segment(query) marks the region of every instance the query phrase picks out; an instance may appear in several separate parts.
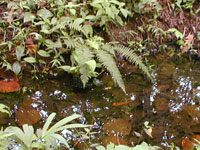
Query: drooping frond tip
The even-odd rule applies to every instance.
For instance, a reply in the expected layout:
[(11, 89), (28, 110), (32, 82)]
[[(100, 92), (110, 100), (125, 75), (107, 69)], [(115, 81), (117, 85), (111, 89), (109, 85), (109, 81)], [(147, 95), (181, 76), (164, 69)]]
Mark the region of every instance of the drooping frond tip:
[(105, 51), (98, 51), (97, 53), (97, 57), (101, 63), (105, 66), (110, 73), (112, 77), (114, 82), (118, 84), (117, 85), (125, 92), (123, 93), (126, 93), (125, 86), (120, 72), (112, 55)]
[(148, 77), (153, 83), (154, 81), (154, 80), (152, 76), (149, 71), (148, 67), (146, 66), (145, 65), (137, 55), (137, 54), (134, 53), (133, 50), (127, 47), (120, 45), (116, 46), (113, 48), (124, 57), (130, 62), (136, 64)]

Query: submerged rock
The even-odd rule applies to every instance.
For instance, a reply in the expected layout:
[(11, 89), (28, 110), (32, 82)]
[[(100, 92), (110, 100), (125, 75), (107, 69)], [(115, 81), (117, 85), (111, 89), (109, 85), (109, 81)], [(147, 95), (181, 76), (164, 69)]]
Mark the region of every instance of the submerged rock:
[(131, 130), (131, 125), (128, 120), (121, 118), (117, 118), (119, 119), (114, 119), (109, 121), (103, 125), (103, 129), (104, 133), (108, 134), (109, 135), (115, 135), (126, 136), (130, 134)]
[(41, 120), (41, 115), (40, 117), (39, 111), (33, 108), (27, 107), (20, 107), (16, 113), (15, 116), (15, 122), (20, 126), (22, 126), (24, 124), (32, 125), (37, 123), (37, 122)]
[(114, 143), (116, 145), (128, 145), (128, 142), (124, 139), (122, 137), (116, 136), (108, 136), (110, 137), (106, 136), (103, 140), (103, 145), (106, 146), (109, 144), (110, 144), (110, 142)]

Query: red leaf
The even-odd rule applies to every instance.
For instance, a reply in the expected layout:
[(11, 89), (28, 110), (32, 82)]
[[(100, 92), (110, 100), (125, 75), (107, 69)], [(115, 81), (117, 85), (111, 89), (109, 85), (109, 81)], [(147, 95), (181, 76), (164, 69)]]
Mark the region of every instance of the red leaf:
[(15, 92), (16, 91), (20, 88), (20, 84), (18, 82), (14, 81), (11, 80), (11, 81), (0, 80), (0, 92), (6, 93), (11, 92)]
[(18, 82), (18, 77), (13, 73), (15, 72), (9, 71), (0, 70), (0, 77), (4, 79), (0, 80), (0, 92), (6, 93), (10, 92), (14, 92), (18, 90), (20, 88), (20, 84)]

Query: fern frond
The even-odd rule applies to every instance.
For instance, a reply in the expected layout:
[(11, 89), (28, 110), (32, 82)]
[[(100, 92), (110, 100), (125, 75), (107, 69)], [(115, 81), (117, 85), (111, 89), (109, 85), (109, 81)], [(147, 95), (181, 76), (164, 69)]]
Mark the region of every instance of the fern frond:
[(123, 82), (121, 73), (120, 72), (116, 64), (114, 59), (111, 54), (107, 53), (109, 52), (99, 50), (98, 52), (97, 50), (97, 57), (99, 61), (103, 64), (110, 73), (115, 83), (117, 83), (120, 88), (126, 93), (125, 88), (124, 82)]
[(84, 33), (85, 31), (82, 24), (84, 21), (84, 19), (80, 18), (75, 19), (73, 22), (68, 23), (68, 25), (70, 29)]
[(111, 54), (115, 57), (115, 51), (112, 45), (108, 43), (107, 43), (103, 45), (102, 48), (105, 52), (106, 51)]
[(127, 59), (128, 59), (128, 61), (137, 65), (151, 80), (152, 82), (153, 80), (153, 79), (151, 75), (152, 74), (150, 74), (148, 69), (145, 65), (137, 55), (137, 54), (134, 53), (133, 50), (127, 47), (120, 45), (116, 46), (113, 48), (124, 57)]
[(94, 55), (94, 54), (90, 49), (90, 48), (84, 45), (78, 45), (80, 46), (76, 47), (76, 49), (75, 49), (78, 54), (80, 57), (80, 59), (78, 63), (81, 64), (82, 64), (92, 59), (93, 59)]
[(67, 47), (67, 48), (71, 49), (76, 47), (77, 46), (77, 42), (73, 39), (64, 39), (64, 42)]
[(70, 29), (72, 29), (80, 32), (84, 32), (83, 27), (84, 26), (74, 23), (69, 23), (68, 25)]
[(83, 84), (83, 87), (85, 87), (89, 80), (89, 75), (90, 71), (88, 66), (86, 64), (82, 64), (80, 67), (80, 71), (81, 75), (80, 77)]

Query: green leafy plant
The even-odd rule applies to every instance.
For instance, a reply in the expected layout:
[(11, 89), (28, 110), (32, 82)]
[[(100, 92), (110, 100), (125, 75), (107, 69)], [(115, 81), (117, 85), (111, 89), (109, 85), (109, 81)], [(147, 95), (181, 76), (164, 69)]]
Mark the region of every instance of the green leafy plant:
[(193, 144), (195, 148), (195, 150), (200, 150), (200, 141), (199, 140), (194, 138), (195, 143), (193, 143)]
[(146, 143), (147, 142), (142, 142), (142, 143), (133, 147), (129, 147), (124, 145), (116, 145), (112, 143), (108, 144), (106, 147), (102, 146), (101, 145), (96, 147), (97, 150), (160, 150), (161, 148), (157, 146), (151, 146)]
[(177, 44), (180, 46), (184, 45), (185, 43), (184, 39), (183, 41), (184, 35), (184, 34), (177, 30), (178, 29), (172, 28), (170, 29), (166, 32), (170, 32), (174, 33), (177, 39)]
[(100, 21), (100, 26), (106, 25), (107, 22), (111, 22), (115, 24), (123, 25), (123, 22), (121, 17), (120, 16), (121, 13), (126, 19), (127, 17), (127, 16), (131, 14), (128, 10), (124, 8), (125, 4), (125, 3), (120, 2), (116, 0), (93, 0), (90, 4), (94, 9), (96, 13), (95, 14), (97, 15), (90, 15), (85, 18), (87, 19), (96, 21)]
[(191, 11), (192, 11), (193, 3), (194, 5), (195, 0), (175, 0), (175, 5), (180, 9), (187, 9)]
[(69, 39), (69, 40), (65, 39), (65, 44), (69, 47), (71, 48), (71, 58), (72, 66), (68, 65), (65, 65), (58, 67), (70, 73), (76, 73), (80, 74), (80, 77), (83, 83), (84, 87), (89, 80), (89, 78), (94, 77), (98, 74), (95, 71), (96, 67), (100, 66), (100, 67), (104, 66), (110, 73), (113, 78), (114, 82), (125, 92), (125, 87), (124, 83), (122, 79), (122, 76), (117, 66), (115, 61), (116, 57), (115, 53), (117, 52), (118, 53), (125, 58), (130, 62), (135, 64), (139, 66), (140, 69), (146, 73), (149, 78), (153, 80), (151, 76), (147, 67), (143, 64), (141, 60), (130, 48), (126, 47), (116, 44), (108, 43), (104, 44), (102, 38), (97, 36), (95, 36), (91, 38), (84, 41), (83, 39), (74, 39), (73, 42)]
[(3, 129), (4, 128), (1, 128), (0, 133), (0, 149), (3, 150), (8, 150), (8, 148), (10, 144), (14, 144), (12, 140), (10, 140), (10, 138), (12, 135), (12, 133), (5, 132)]
[[(8, 26), (14, 30), (14, 34), (12, 43), (12, 47), (16, 48), (15, 52), (16, 59), (14, 63), (9, 62), (6, 57), (3, 57), (3, 62), (2, 66), (14, 71), (18, 75), (22, 69), (21, 63), (29, 63), (33, 68), (35, 73), (40, 71), (38, 66), (50, 66), (50, 68), (61, 68), (70, 73), (79, 75), (84, 87), (85, 87), (90, 78), (98, 76), (97, 68), (106, 68), (113, 78), (114, 82), (125, 92), (125, 86), (121, 75), (116, 63), (117, 57), (115, 53), (118, 53), (130, 62), (135, 64), (146, 73), (148, 77), (152, 78), (147, 67), (142, 63), (141, 58), (134, 53), (131, 49), (117, 44), (109, 43), (104, 43), (104, 39), (96, 34), (93, 27), (92, 22), (100, 22), (100, 27), (105, 26), (110, 22), (123, 25), (122, 17), (126, 18), (131, 14), (125, 7), (125, 3), (114, 0), (94, 0), (90, 3), (77, 1), (67, 2), (64, 0), (60, 0), (56, 2), (50, 0), (45, 2), (44, 4), (37, 0), (31, 0), (27, 1), (21, 0), (23, 1), (14, 1), (8, 4), (8, 10), (9, 10), (5, 16), (5, 20), (9, 19)], [(22, 19), (17, 16), (17, 12), (23, 12)], [(70, 61), (65, 59), (64, 60), (64, 55), (70, 55)], [(89, 12), (84, 6), (88, 6), (92, 9)], [(33, 52), (28, 46), (34, 46), (35, 48)], [(27, 39), (29, 39), (31, 44), (27, 45)], [(27, 29), (23, 26), (31, 24)], [(9, 11), (12, 12), (12, 16), (9, 16)], [(12, 49), (7, 45), (6, 49)], [(40, 5), (44, 5), (46, 7), (40, 7)], [(6, 44), (10, 42), (5, 40)]]
[[(73, 120), (81, 117), (81, 115), (77, 115), (75, 114), (65, 118), (61, 120), (52, 126), (50, 128), (50, 125), (52, 122), (56, 114), (54, 113), (52, 113), (48, 118), (44, 125), (42, 129), (37, 129), (36, 133), (35, 135), (33, 126), (25, 124), (22, 128), (23, 128), (23, 130), (18, 127), (11, 126), (6, 128), (4, 132), (7, 133), (8, 133), (10, 139), (14, 140), (15, 142), (15, 144), (10, 144), (13, 145), (18, 145), (19, 148), (23, 150), (30, 150), (34, 148), (41, 149), (58, 149), (61, 145), (56, 141), (58, 141), (68, 148), (70, 148), (70, 147), (66, 140), (63, 136), (58, 133), (59, 132), (65, 129), (84, 128), (90, 127), (90, 125), (78, 124), (67, 124), (72, 121), (74, 121)], [(19, 145), (20, 143), (20, 147)]]
[(10, 110), (11, 109), (7, 106), (3, 104), (0, 104), (0, 112), (5, 113), (6, 113), (10, 116), (11, 115)]
[[(126, 3), (126, 8), (130, 11), (132, 12), (130, 13), (136, 13), (141, 15), (142, 14), (151, 14), (153, 15), (153, 19), (156, 19), (159, 15), (159, 13), (162, 9), (162, 8), (157, 0), (136, 0), (138, 1), (134, 0), (121, 0), (121, 1)], [(148, 20), (151, 21), (152, 19)]]

